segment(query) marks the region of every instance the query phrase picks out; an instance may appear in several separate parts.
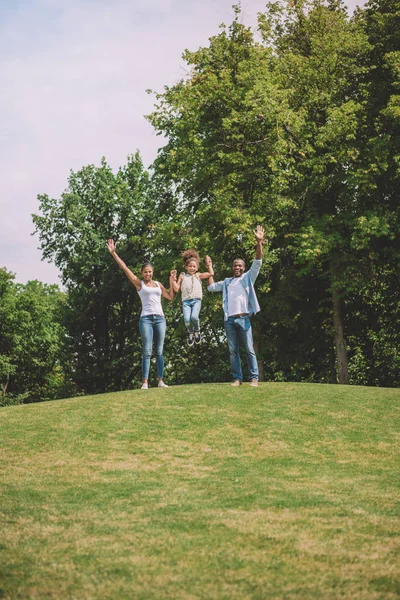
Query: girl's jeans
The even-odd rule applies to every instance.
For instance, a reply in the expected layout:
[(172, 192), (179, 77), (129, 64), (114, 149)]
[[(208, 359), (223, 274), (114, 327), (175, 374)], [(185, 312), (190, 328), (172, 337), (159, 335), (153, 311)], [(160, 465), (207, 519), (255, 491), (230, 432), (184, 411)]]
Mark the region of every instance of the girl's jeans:
[(189, 332), (193, 334), (193, 331), (199, 331), (200, 329), (199, 315), (201, 307), (201, 301), (198, 297), (193, 299), (189, 299), (182, 302), (183, 316), (185, 325)]
[(243, 380), (239, 349), (239, 343), (243, 344), (246, 354), (249, 378), (258, 380), (258, 365), (253, 345), (252, 328), (249, 316), (229, 316), (227, 321), (225, 321), (225, 328), (229, 349), (232, 375), (234, 380)]
[(164, 362), (163, 349), (166, 330), (166, 321), (164, 316), (158, 315), (147, 315), (139, 318), (139, 329), (142, 339), (142, 375), (143, 379), (149, 379), (150, 361), (152, 353), (153, 337), (154, 337), (157, 376), (159, 379), (163, 379), (164, 371)]

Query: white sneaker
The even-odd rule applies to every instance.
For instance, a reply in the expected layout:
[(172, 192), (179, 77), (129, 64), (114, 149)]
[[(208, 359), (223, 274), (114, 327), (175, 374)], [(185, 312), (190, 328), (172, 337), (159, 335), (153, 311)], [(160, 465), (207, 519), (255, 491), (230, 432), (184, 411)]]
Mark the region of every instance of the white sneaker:
[(146, 382), (142, 384), (141, 389), (148, 389), (148, 383)]
[(165, 381), (161, 380), (158, 382), (158, 386), (156, 387), (163, 388), (168, 388), (168, 385), (163, 382)]

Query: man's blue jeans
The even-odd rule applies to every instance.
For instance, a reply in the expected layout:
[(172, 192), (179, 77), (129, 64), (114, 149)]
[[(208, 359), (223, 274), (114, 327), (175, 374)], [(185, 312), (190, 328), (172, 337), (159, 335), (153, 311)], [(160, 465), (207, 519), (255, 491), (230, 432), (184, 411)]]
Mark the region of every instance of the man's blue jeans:
[(164, 316), (158, 315), (147, 315), (139, 318), (139, 328), (142, 339), (142, 375), (143, 379), (149, 379), (150, 361), (152, 353), (153, 337), (154, 337), (157, 376), (159, 379), (163, 379), (164, 371), (164, 362), (163, 349), (166, 331), (166, 321)]
[(241, 365), (239, 349), (239, 343), (243, 344), (246, 354), (249, 378), (258, 380), (258, 366), (253, 344), (252, 328), (249, 316), (229, 316), (227, 321), (225, 321), (225, 328), (229, 349), (232, 375), (234, 380), (243, 380), (243, 375)]
[(183, 316), (185, 325), (189, 332), (193, 334), (193, 331), (199, 331), (200, 329), (199, 315), (201, 307), (201, 301), (198, 297), (193, 299), (189, 299), (182, 302)]

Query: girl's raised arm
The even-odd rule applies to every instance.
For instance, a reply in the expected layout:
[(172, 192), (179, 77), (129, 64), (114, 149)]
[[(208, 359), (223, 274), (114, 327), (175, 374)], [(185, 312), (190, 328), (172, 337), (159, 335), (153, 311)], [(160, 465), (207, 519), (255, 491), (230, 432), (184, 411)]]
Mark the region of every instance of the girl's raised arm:
[(117, 255), (116, 250), (116, 244), (113, 239), (108, 239), (106, 243), (108, 249), (116, 262), (124, 272), (128, 278), (138, 291), (141, 289), (141, 280), (129, 269), (121, 258)]

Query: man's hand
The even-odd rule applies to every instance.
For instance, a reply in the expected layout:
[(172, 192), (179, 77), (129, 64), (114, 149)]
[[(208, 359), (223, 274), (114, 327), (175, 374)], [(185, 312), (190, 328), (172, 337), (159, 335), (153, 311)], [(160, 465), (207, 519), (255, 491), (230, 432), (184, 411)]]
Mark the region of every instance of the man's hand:
[(262, 226), (261, 225), (257, 225), (257, 227), (255, 231), (254, 232), (257, 242), (262, 242), (264, 239), (264, 230)]
[(212, 261), (210, 257), (210, 256), (207, 255), (205, 258), (205, 265), (208, 270), (210, 266), (211, 268), (212, 266)]
[(254, 236), (255, 234), (257, 244), (256, 245), (256, 256), (255, 258), (259, 260), (262, 259), (262, 255), (264, 236), (264, 230), (262, 226), (261, 225), (257, 225), (256, 229), (254, 232)]

